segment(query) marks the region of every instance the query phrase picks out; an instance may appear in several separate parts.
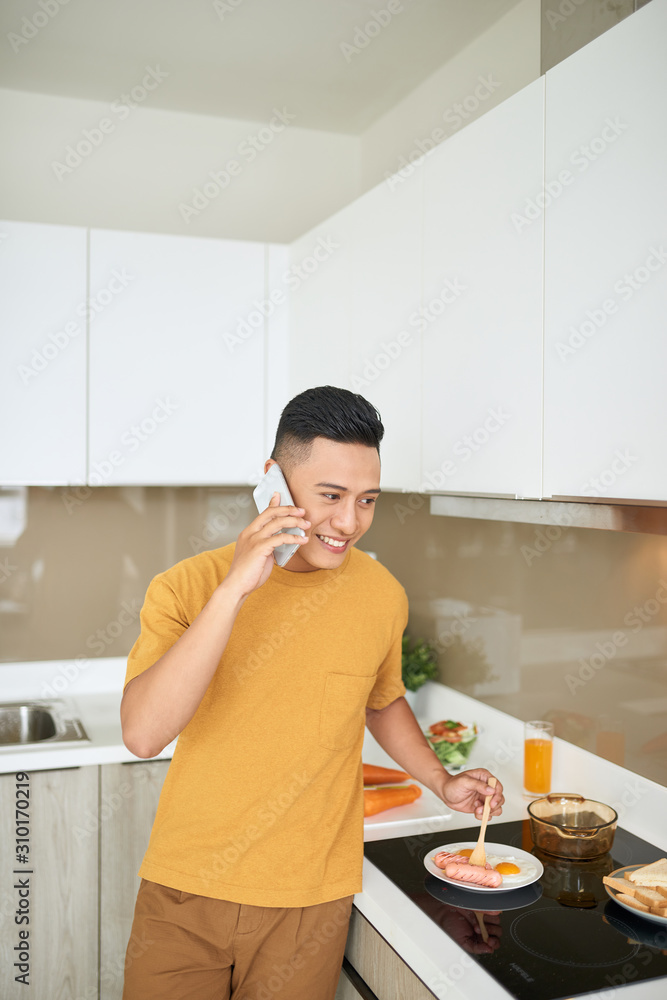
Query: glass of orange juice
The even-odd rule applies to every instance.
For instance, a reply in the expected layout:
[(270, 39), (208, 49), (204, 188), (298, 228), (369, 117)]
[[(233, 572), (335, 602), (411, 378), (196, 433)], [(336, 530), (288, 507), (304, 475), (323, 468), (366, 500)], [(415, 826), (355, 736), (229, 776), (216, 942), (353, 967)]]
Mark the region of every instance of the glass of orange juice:
[(552, 755), (554, 728), (552, 723), (544, 721), (531, 721), (525, 723), (524, 734), (524, 796), (535, 797), (549, 793), (551, 789)]

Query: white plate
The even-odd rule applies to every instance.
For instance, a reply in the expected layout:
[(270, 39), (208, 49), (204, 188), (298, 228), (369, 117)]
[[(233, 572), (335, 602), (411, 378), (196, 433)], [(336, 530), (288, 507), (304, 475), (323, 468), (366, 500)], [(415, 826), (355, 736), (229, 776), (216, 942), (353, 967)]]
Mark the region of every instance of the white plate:
[[(634, 908), (618, 898), (617, 891), (606, 884), (604, 886), (611, 899), (630, 913), (656, 923), (667, 926), (667, 917), (662, 917), (655, 914), (644, 912)], [(629, 871), (646, 866), (639, 864), (635, 864), (622, 867), (610, 873), (610, 877), (623, 879), (626, 871)], [(633, 883), (628, 884), (633, 885)]]
[(506, 892), (529, 885), (538, 880), (544, 872), (543, 864), (532, 854), (506, 844), (490, 843), (485, 843), (484, 847), (486, 855), (496, 855), (502, 858), (508, 858), (513, 857), (520, 861), (532, 864), (537, 872), (509, 885), (505, 884), (495, 887), (475, 885), (448, 878), (443, 871), (431, 859), (442, 850), (455, 854), (458, 850), (476, 847), (476, 842), (465, 842), (457, 841), (453, 843), (440, 846), (432, 850), (424, 859), (424, 865), (429, 872), (445, 882), (458, 888), (484, 893)]

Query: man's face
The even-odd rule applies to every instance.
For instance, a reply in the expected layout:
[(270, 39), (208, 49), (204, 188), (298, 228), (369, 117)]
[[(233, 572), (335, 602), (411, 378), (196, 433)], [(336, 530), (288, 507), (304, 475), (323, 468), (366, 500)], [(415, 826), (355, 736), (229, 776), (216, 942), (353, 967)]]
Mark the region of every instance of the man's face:
[[(335, 568), (339, 566), (350, 547), (360, 539), (372, 523), (380, 478), (380, 460), (376, 449), (365, 445), (335, 442), (318, 436), (313, 440), (308, 461), (294, 466), (291, 471), (284, 473), (295, 505), (305, 508), (304, 517), (312, 523), (306, 534), (310, 540), (298, 549), (286, 565), (286, 569), (299, 572)], [(265, 471), (272, 462), (267, 461)]]

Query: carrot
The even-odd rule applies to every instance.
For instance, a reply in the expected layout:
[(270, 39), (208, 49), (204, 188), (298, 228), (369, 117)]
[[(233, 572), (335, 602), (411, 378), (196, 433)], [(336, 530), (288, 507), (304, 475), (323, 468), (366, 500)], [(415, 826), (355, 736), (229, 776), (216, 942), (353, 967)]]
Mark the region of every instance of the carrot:
[(395, 783), (410, 779), (410, 775), (403, 771), (367, 764), (363, 764), (363, 779), (364, 785), (388, 784)]
[(368, 817), (385, 810), (411, 803), (421, 796), (421, 789), (415, 785), (401, 787), (364, 789), (364, 816)]

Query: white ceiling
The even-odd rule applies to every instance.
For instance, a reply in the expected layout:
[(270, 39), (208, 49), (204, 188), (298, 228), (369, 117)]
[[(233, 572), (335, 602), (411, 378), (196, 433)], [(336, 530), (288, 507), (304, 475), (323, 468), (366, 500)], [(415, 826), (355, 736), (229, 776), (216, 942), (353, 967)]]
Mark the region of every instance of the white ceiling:
[[(514, 6), (519, 0), (43, 0), (47, 10), (58, 11), (50, 17), (37, 0), (4, 0), (0, 6), (0, 32), (3, 37), (4, 57), (0, 62), (0, 87), (110, 102), (140, 83), (148, 65), (169, 75), (150, 95), (150, 107), (259, 121), (268, 120), (274, 107), (285, 107), (300, 127), (358, 134)], [(387, 23), (359, 51), (343, 53), (340, 44), (354, 45), (356, 31), (373, 21), (373, 12), (383, 12)], [(35, 33), (26, 44), (10, 37)]]

